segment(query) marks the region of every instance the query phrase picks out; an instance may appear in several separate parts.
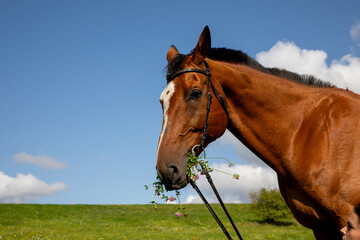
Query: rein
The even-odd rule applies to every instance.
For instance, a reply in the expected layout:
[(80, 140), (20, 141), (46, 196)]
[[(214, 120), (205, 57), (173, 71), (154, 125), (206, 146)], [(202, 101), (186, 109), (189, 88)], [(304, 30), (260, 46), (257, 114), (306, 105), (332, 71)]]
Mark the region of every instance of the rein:
[[(179, 71), (172, 75), (168, 80), (172, 80), (181, 75), (185, 73), (193, 72), (198, 73), (204, 74), (207, 78), (207, 93), (208, 97), (207, 100), (206, 117), (202, 136), (199, 145), (195, 145), (192, 150), (192, 151), (195, 156), (194, 149), (198, 147), (204, 150), (204, 144), (207, 134), (208, 125), (208, 121), (212, 99), (213, 95), (210, 92), (210, 84), (212, 89), (225, 112), (228, 118), (228, 113), (227, 108), (224, 97), (216, 90), (211, 80), (211, 74), (207, 62), (204, 60), (206, 70), (199, 69), (193, 68), (186, 68)], [(243, 240), (236, 226), (226, 208), (217, 190), (209, 173), (207, 168), (200, 162), (200, 165), (211, 187), (219, 202), (227, 216), (235, 231), (240, 240)], [(208, 209), (211, 214), (214, 218), (228, 239), (232, 239), (230, 235), (214, 211), (211, 206), (203, 195), (198, 187), (194, 181), (190, 179), (190, 184), (196, 191)]]

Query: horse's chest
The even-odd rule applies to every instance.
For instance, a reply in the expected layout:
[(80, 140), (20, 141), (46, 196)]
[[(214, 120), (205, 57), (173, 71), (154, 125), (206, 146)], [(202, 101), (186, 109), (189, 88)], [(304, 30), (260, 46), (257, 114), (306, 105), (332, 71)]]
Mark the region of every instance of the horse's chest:
[(310, 198), (304, 194), (302, 190), (290, 187), (285, 183), (279, 179), (279, 186), (282, 194), (297, 221), (308, 228), (312, 228), (315, 223), (319, 220), (319, 216), (312, 205)]

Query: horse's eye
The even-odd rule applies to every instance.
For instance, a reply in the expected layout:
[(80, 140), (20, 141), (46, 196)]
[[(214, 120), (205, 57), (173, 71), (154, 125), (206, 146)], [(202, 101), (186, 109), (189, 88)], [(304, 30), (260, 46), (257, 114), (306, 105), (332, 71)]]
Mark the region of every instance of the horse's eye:
[(202, 94), (202, 91), (197, 89), (196, 89), (192, 90), (192, 91), (189, 98), (191, 99), (195, 99), (195, 100), (200, 98)]

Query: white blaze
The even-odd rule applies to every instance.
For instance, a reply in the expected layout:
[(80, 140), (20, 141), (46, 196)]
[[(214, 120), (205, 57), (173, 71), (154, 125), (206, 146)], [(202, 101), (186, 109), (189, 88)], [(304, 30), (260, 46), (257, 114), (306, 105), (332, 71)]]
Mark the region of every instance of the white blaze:
[(167, 127), (168, 123), (168, 110), (170, 106), (170, 100), (173, 95), (175, 91), (175, 84), (172, 82), (170, 82), (161, 94), (160, 99), (162, 102), (163, 106), (163, 110), (164, 120), (158, 146), (158, 151), (159, 153), (159, 148), (161, 145), (164, 133)]

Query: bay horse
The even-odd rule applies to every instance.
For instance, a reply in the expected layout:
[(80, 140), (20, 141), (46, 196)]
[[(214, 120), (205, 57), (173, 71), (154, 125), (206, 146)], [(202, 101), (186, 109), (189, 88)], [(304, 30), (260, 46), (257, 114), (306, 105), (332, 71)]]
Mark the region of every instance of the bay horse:
[[(266, 68), (243, 52), (222, 48), (211, 48), (210, 29), (206, 26), (200, 36), (197, 45), (191, 53), (186, 55), (179, 53), (175, 46), (171, 46), (167, 53), (167, 85), (160, 97), (163, 110), (163, 123), (158, 145), (157, 162), (157, 172), (167, 190), (184, 188), (189, 182), (186, 172), (187, 159), (193, 147), (200, 142), (205, 120), (207, 103), (206, 75), (195, 72), (188, 72), (172, 78), (174, 74), (186, 68), (205, 69), (205, 60), (209, 68), (214, 89), (224, 97), (227, 111), (225, 112), (219, 99), (213, 99), (208, 120), (207, 136), (204, 146), (219, 138), (227, 129), (237, 138), (277, 173), (280, 192), (295, 218), (304, 226), (311, 229), (317, 239), (341, 239), (340, 229), (346, 224), (347, 217), (354, 205), (360, 201), (360, 96), (350, 91), (337, 88), (312, 76), (298, 74), (275, 68)], [(215, 96), (214, 91), (211, 87), (210, 92)], [(202, 151), (197, 149), (196, 155)]]

